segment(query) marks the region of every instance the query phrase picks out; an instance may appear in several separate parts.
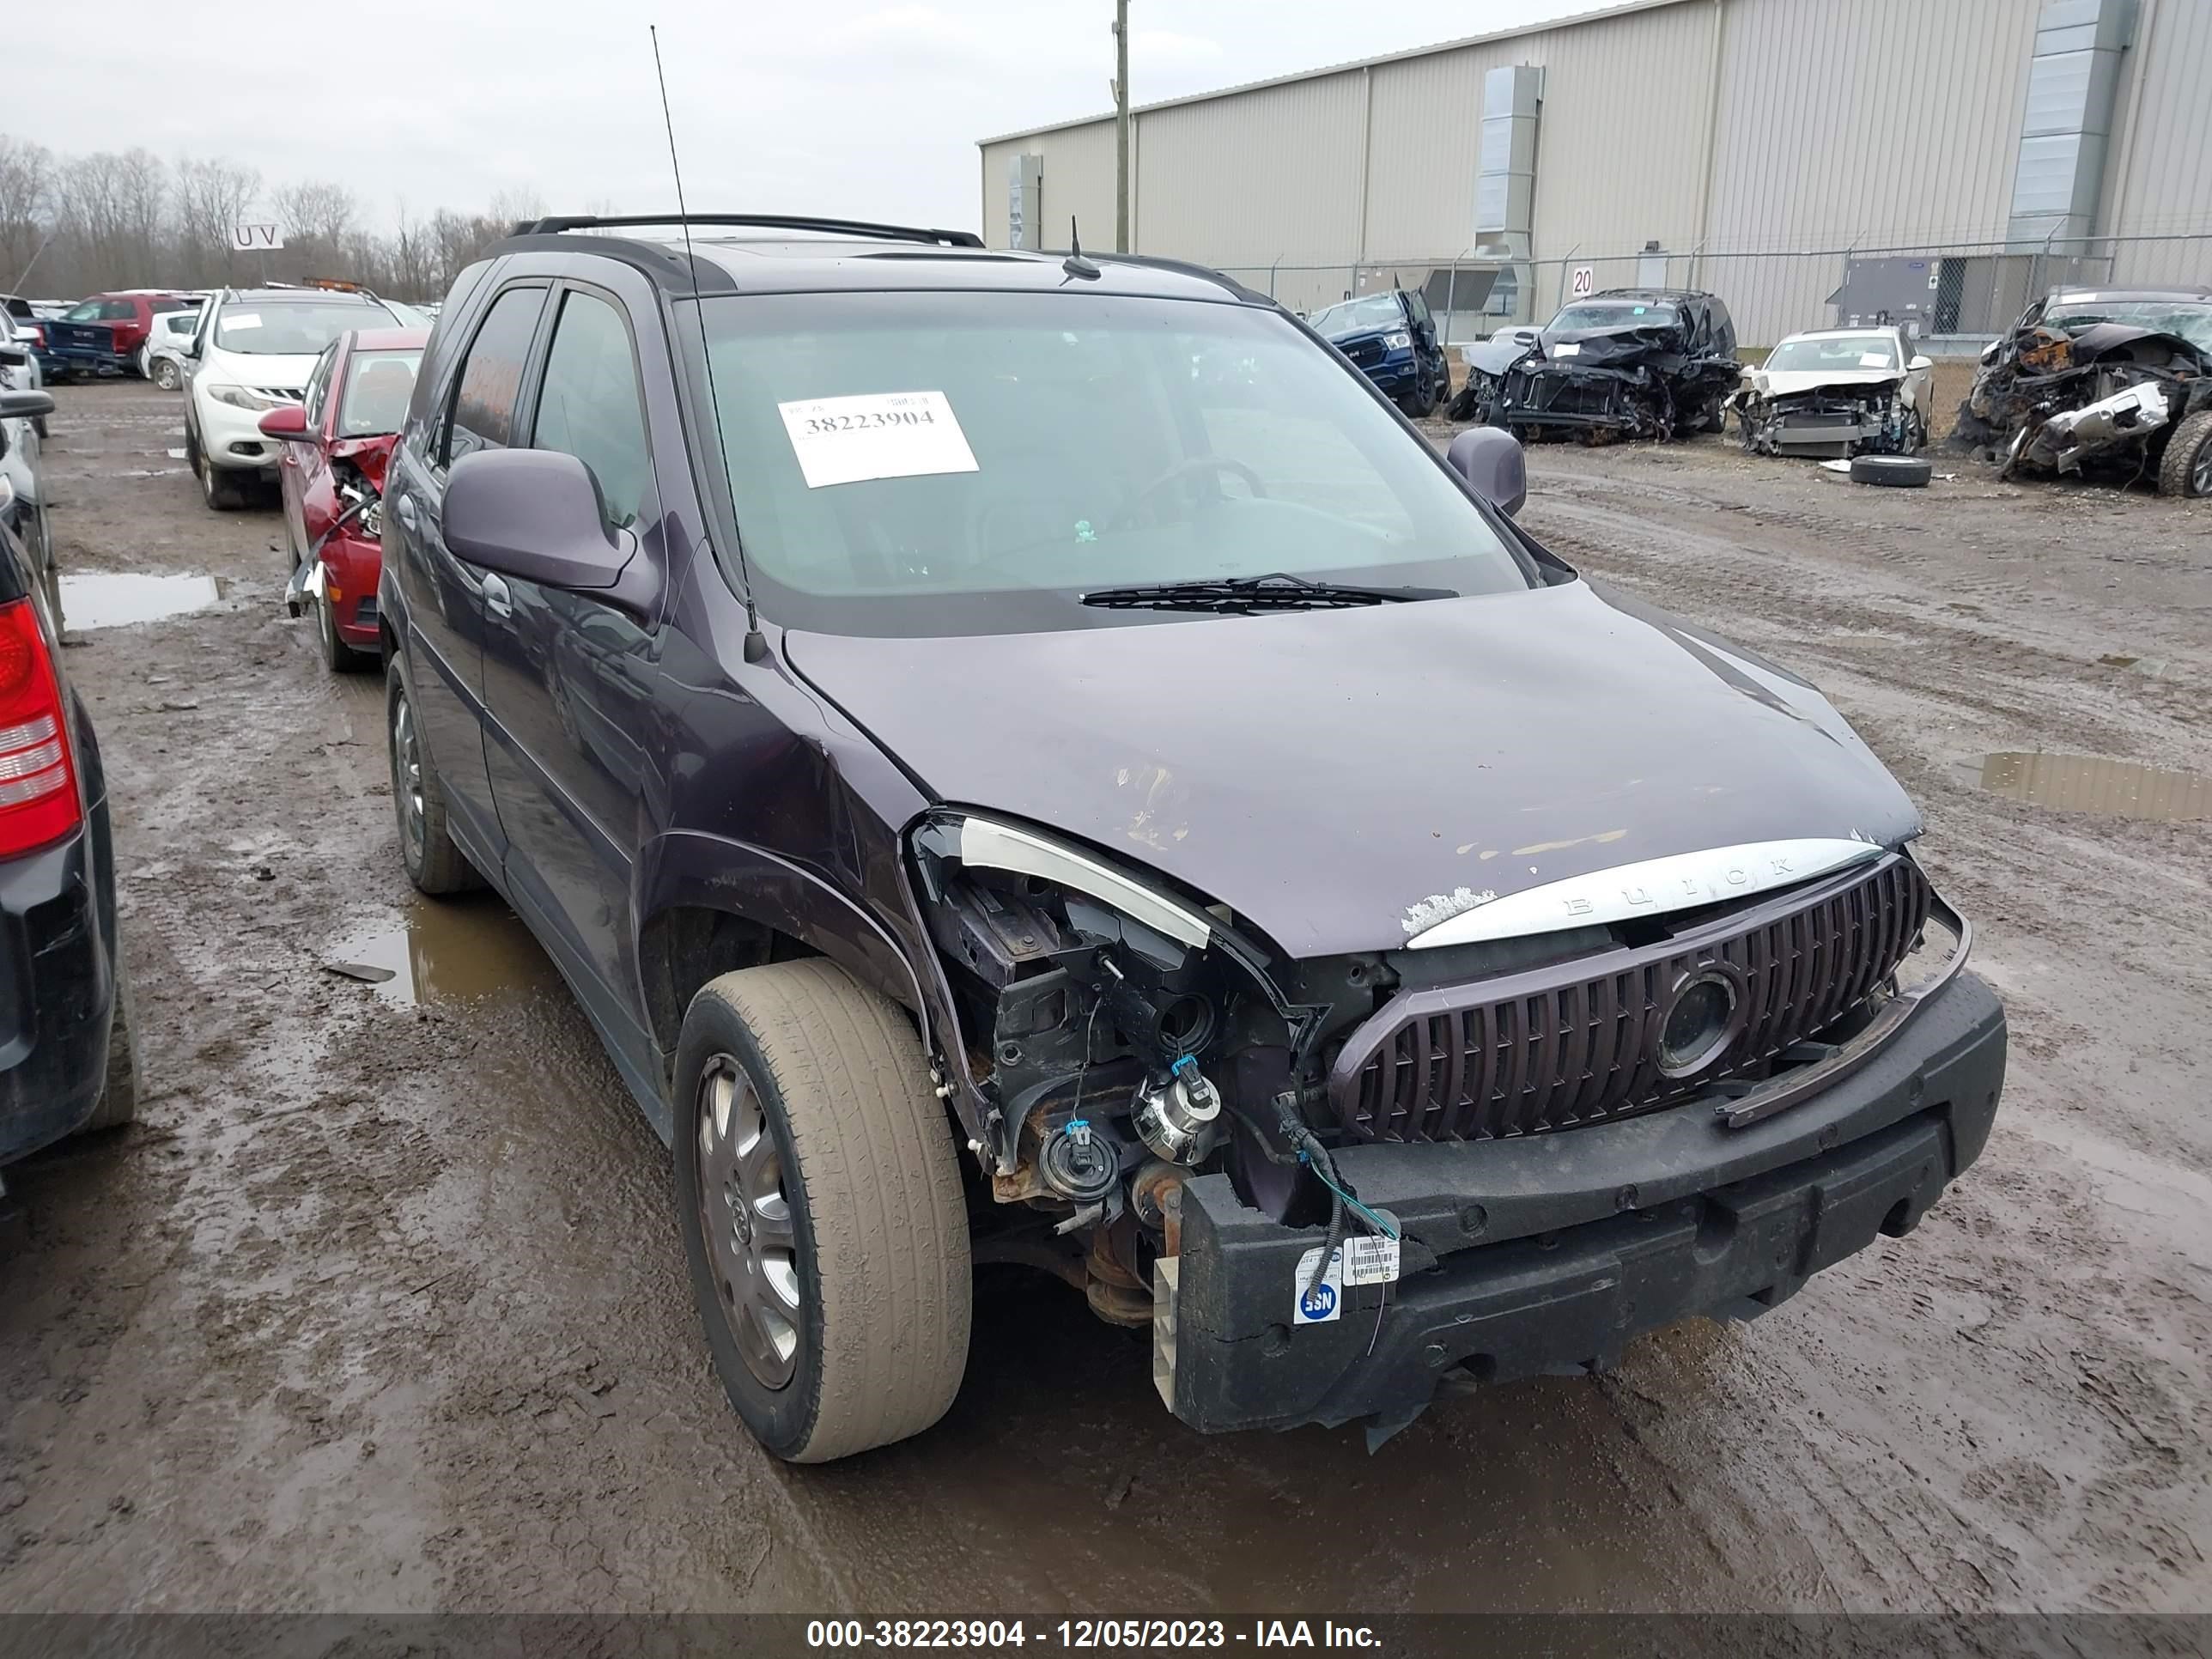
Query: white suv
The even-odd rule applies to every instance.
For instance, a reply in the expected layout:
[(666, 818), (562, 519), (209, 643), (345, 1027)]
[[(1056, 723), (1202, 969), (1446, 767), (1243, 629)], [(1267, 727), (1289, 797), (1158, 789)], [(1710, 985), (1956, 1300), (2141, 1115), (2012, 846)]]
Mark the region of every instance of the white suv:
[(259, 418), (271, 409), (301, 402), (307, 380), (323, 348), (348, 329), (401, 326), (399, 314), (371, 295), (359, 291), (295, 288), (220, 291), (206, 302), (187, 353), (191, 364), (185, 419), (186, 459), (201, 480), (204, 500), (212, 510), (229, 510), (246, 504), (254, 478), (267, 486), (276, 483), (279, 444), (259, 432)]

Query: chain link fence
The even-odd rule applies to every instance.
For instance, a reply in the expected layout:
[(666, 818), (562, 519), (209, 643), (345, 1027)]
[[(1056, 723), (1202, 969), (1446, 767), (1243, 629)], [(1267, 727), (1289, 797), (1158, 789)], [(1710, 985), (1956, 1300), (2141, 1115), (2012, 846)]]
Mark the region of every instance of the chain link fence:
[(1923, 341), (1931, 356), (1970, 355), (2010, 325), (2031, 301), (2063, 286), (2212, 289), (2212, 226), (2162, 235), (2053, 240), (2038, 243), (1996, 240), (1911, 246), (1852, 246), (1804, 251), (1639, 250), (1624, 254), (1571, 251), (1563, 258), (1522, 260), (1481, 258), (1465, 254), (1320, 264), (1286, 263), (1218, 268), (1301, 313), (1356, 295), (1399, 287), (1422, 289), (1447, 344), (1467, 343), (1511, 326), (1540, 325), (1575, 296), (1626, 287), (1680, 287), (1713, 291), (1729, 305), (1745, 346), (1765, 346), (1797, 330), (1894, 321)]

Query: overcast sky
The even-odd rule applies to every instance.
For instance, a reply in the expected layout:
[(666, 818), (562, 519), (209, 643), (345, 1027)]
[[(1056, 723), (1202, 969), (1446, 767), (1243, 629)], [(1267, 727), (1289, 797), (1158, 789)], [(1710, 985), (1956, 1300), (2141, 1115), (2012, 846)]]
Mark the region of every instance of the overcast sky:
[[(49, 42), (88, 31), (69, 73), (46, 73), (33, 59), (7, 80), (0, 131), (70, 154), (143, 144), (165, 157), (219, 155), (258, 167), (268, 182), (323, 177), (354, 187), (369, 218), (387, 224), (400, 198), (414, 210), (483, 208), (497, 191), (532, 191), (549, 211), (672, 207), (647, 24), (658, 21), (691, 206), (817, 212), (974, 227), (981, 211), (977, 138), (1110, 108), (1112, 0), (383, 0), (374, 5), (287, 3), (185, 10), (143, 0), (107, 0), (96, 23), (46, 7), (38, 35)], [(1140, 103), (1590, 9), (1599, 0), (1132, 0), (1132, 89)]]

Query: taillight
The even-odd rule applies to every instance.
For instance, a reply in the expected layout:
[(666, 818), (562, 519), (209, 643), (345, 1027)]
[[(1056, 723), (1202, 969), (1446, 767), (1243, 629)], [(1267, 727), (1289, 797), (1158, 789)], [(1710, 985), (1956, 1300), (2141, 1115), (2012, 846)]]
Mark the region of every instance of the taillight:
[(45, 846), (76, 828), (82, 817), (64, 705), (37, 615), (27, 599), (0, 605), (0, 856), (12, 855)]

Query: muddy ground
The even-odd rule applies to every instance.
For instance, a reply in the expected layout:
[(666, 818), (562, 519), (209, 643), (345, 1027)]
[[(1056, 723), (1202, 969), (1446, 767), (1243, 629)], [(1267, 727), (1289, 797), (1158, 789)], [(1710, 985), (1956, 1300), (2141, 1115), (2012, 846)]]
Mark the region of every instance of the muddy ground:
[[(1912, 1237), (1878, 1243), (1753, 1327), (1686, 1326), (1638, 1342), (1615, 1376), (1522, 1384), (1443, 1405), (1370, 1458), (1354, 1431), (1200, 1439), (1158, 1407), (1139, 1340), (1093, 1323), (1072, 1291), (1007, 1272), (984, 1280), (967, 1385), (947, 1420), (920, 1440), (834, 1468), (788, 1470), (751, 1447), (708, 1370), (671, 1218), (669, 1161), (544, 957), (495, 901), (434, 908), (411, 900), (397, 862), (377, 681), (331, 678), (281, 608), (277, 516), (208, 513), (176, 458), (179, 399), (135, 384), (64, 390), (47, 456), (64, 569), (212, 574), (210, 608), (159, 623), (82, 629), (69, 662), (100, 726), (115, 800), (124, 917), (153, 1091), (136, 1127), (9, 1170), (17, 1215), (0, 1231), (0, 1606), (14, 1608), (741, 1608), (1182, 1613), (1355, 1608), (2202, 1609), (2211, 1604), (2212, 1126), (2205, 1066), (2212, 988), (2212, 825), (2057, 809), (1982, 789), (1982, 756), (2037, 749), (2212, 772), (2212, 507), (2079, 487), (2006, 487), (1970, 465), (1920, 493), (1857, 487), (1720, 443), (1536, 452), (1526, 523), (1569, 560), (1775, 657), (1825, 685), (1926, 808), (1926, 859), (1980, 930), (1976, 963), (2009, 1004), (2014, 1068), (1989, 1153)], [(324, 971), (337, 957), (404, 968), (380, 987)]]

